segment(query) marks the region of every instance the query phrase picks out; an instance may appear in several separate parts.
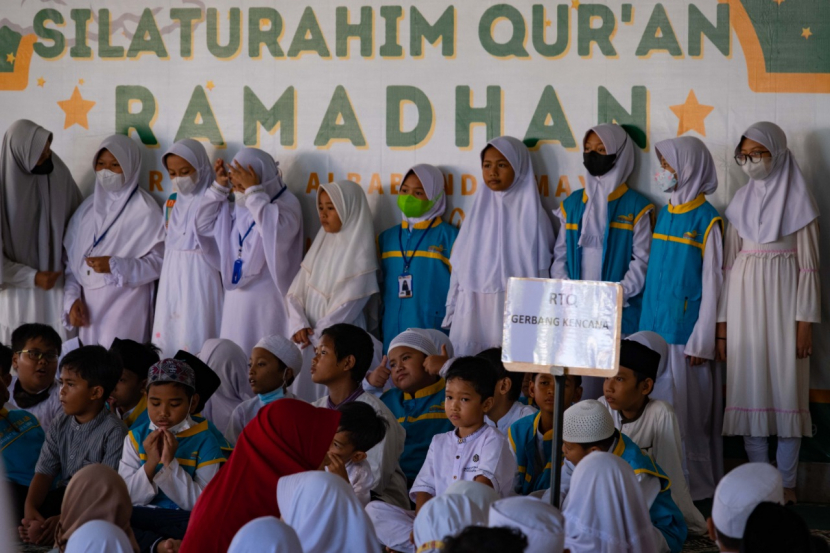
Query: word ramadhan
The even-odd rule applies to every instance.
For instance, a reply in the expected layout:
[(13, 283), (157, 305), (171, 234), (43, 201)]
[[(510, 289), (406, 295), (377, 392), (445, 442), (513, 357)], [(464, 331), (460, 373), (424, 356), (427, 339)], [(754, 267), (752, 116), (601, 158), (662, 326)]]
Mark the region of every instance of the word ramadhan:
[(511, 315), (511, 322), (515, 324), (523, 324), (541, 326), (547, 326), (573, 328), (593, 329), (610, 330), (610, 325), (608, 321), (595, 319), (579, 319), (569, 318), (549, 317), (525, 315)]

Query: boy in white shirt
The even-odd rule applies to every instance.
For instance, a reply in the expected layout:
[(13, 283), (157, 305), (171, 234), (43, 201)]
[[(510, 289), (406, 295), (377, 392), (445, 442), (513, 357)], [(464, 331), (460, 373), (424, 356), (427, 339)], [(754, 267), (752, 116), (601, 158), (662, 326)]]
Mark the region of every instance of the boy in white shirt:
[(338, 407), (341, 414), (338, 428), (326, 457), (326, 471), (339, 475), (349, 482), (364, 508), (371, 500), (371, 490), (374, 486), (374, 479), (366, 452), (382, 441), (386, 433), (387, 427), (386, 420), (369, 405), (362, 402), (351, 402)]
[(410, 498), (417, 504), (414, 512), (375, 501), (370, 503), (366, 509), (373, 523), (380, 542), (392, 550), (412, 553), (416, 551), (412, 539), (412, 530), (415, 517), (423, 505), (432, 498), (443, 493), (452, 483), (464, 480), (476, 481), (491, 486), (502, 498), (513, 494), (512, 486), (516, 468), (516, 462), (505, 436), (484, 422), (484, 416), (492, 407), (497, 378), (496, 370), (491, 364), (475, 357), (463, 357), (455, 360), (446, 377), (445, 411), (456, 430), (434, 436), (425, 461), (410, 492)]
[(537, 408), (522, 403), (518, 401), (521, 394), (522, 383), (524, 379), (524, 373), (506, 371), (501, 359), (502, 353), (502, 348), (491, 348), (481, 352), (475, 356), (491, 362), (497, 372), (497, 383), (494, 395), (494, 404), (492, 408), (485, 416), (485, 422), (499, 430), (506, 436), (510, 425), (522, 418), (537, 412)]

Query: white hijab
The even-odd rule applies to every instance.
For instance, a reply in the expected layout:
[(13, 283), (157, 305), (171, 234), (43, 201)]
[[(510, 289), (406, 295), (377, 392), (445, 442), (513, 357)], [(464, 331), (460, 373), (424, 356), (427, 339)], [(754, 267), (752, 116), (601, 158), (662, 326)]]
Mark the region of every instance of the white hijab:
[(282, 519), (296, 531), (305, 553), (381, 552), (381, 546), (376, 537), (372, 523), (350, 485), (342, 477), (323, 471), (310, 471), (282, 477), (277, 484), (277, 502)]
[(654, 147), (659, 159), (661, 155), (669, 165), (676, 171), (677, 183), (675, 190), (671, 194), (670, 202), (674, 206), (685, 204), (697, 198), (700, 194), (709, 195), (717, 191), (718, 181), (714, 161), (710, 152), (704, 143), (698, 137), (684, 136), (658, 142)]
[(660, 355), (660, 361), (658, 367), (656, 383), (666, 371), (668, 358), (668, 343), (658, 334), (651, 331), (638, 331), (624, 339), (639, 343), (656, 352)]
[[(770, 122), (759, 122), (750, 127), (741, 136), (765, 145), (772, 155), (772, 170), (765, 180), (751, 180), (737, 192), (727, 208), (725, 215), (742, 238), (761, 244), (774, 242), (797, 231), (806, 226), (819, 216), (818, 208), (796, 161), (788, 148), (786, 135), (780, 127)], [(740, 153), (740, 141), (735, 150), (736, 155)]]
[(560, 511), (548, 503), (532, 497), (517, 496), (499, 500), (490, 507), (488, 523), (490, 527), (509, 527), (519, 529), (528, 538), (528, 547), (524, 553), (562, 553), (565, 541), (565, 521)]
[(604, 175), (596, 177), (586, 173), (585, 191), (587, 198), (579, 242), (579, 247), (598, 248), (603, 248), (605, 234), (608, 224), (607, 214), (608, 210), (608, 196), (629, 178), (634, 168), (634, 152), (633, 141), (621, 126), (614, 124), (601, 124), (590, 129), (583, 138), (583, 145), (591, 132), (595, 132), (605, 147), (607, 155), (617, 154), (616, 160), (610, 171)]
[(0, 159), (0, 242), (5, 257), (14, 262), (23, 264), (40, 271), (59, 271), (63, 269), (62, 257), (64, 233), (71, 216), (82, 201), (81, 193), (63, 161), (52, 151), (51, 159), (55, 169), (48, 175), (31, 174), (52, 133), (29, 120), (18, 120), (9, 127), (4, 137)]
[(209, 366), (221, 378), (221, 385), (208, 401), (203, 411), (203, 416), (215, 424), (218, 428), (223, 429), (227, 427), (234, 409), (242, 402), (254, 396), (248, 381), (248, 355), (235, 343), (226, 339), (209, 339), (204, 344), (198, 355), (199, 359)]
[(296, 532), (286, 523), (272, 516), (267, 516), (252, 520), (246, 524), (237, 532), (230, 545), (227, 553), (303, 553), (303, 549)]
[(168, 155), (175, 155), (184, 159), (193, 166), (196, 171), (197, 187), (187, 195), (178, 190), (175, 203), (167, 225), (166, 249), (182, 251), (199, 249), (195, 226), (195, 220), (202, 195), (215, 179), (215, 174), (209, 158), (204, 147), (199, 141), (191, 139), (185, 139), (177, 142), (171, 146), (163, 156), (162, 160), (166, 168)]
[(452, 252), (451, 263), (461, 290), (492, 294), (505, 291), (508, 277), (538, 277), (541, 272), (549, 270), (552, 261), (554, 237), (552, 224), (541, 204), (529, 151), (521, 141), (515, 138), (505, 136), (491, 140), (481, 153), (482, 160), (487, 147), (494, 147), (509, 161), (515, 173), (514, 182), (506, 191), (494, 192), (483, 184), (478, 190), (472, 207), (461, 227)]
[[(149, 193), (140, 188), (139, 181), (141, 173), (141, 150), (137, 143), (123, 135), (112, 135), (102, 142), (92, 161), (93, 171), (101, 151), (108, 150), (116, 159), (122, 168), (125, 180), (123, 186), (115, 192), (107, 191), (96, 182), (93, 195), (86, 199), (74, 214), (67, 229), (64, 243), (68, 258), (68, 265), (78, 281), (87, 289), (101, 288), (107, 284), (104, 275), (89, 270), (85, 261), (86, 257), (111, 256), (132, 259), (142, 258), (166, 238), (162, 212), (157, 202)], [(95, 248), (91, 249), (96, 238), (100, 239), (106, 231), (106, 235)]]
[(313, 289), (326, 300), (324, 316), (351, 301), (370, 296), (379, 292), (377, 277), (378, 265), (372, 216), (366, 197), (360, 185), (350, 181), (340, 181), (321, 185), (321, 189), (329, 195), (342, 223), (340, 231), (336, 233), (329, 233), (321, 228), (301, 265), (301, 269), (287, 292), (304, 306), (308, 287)]
[(463, 495), (469, 499), (478, 506), (485, 515), (489, 512), (490, 506), (495, 502), (499, 500), (499, 496), (493, 487), (487, 485), (479, 482), (471, 481), (457, 481), (449, 486), (442, 495)]
[(109, 522), (101, 520), (94, 520), (84, 524), (71, 534), (64, 553), (133, 553), (133, 548), (129, 539), (123, 530), (117, 526)]
[(565, 500), (563, 512), (566, 532), (565, 546), (573, 553), (625, 553), (657, 551), (654, 541), (654, 530), (640, 486), (630, 465), (612, 453), (594, 451), (581, 460), (574, 470), (568, 495)]
[(414, 521), (413, 532), (416, 549), (422, 553), (440, 551), (443, 547), (444, 538), (456, 536), (468, 526), (487, 526), (486, 512), (481, 509), (474, 501), (465, 495), (455, 494), (443, 494), (430, 500), (422, 507)]
[(411, 226), (424, 221), (428, 221), (436, 217), (443, 215), (446, 209), (446, 195), (444, 192), (444, 175), (437, 167), (427, 164), (418, 164), (411, 168), (405, 175), (404, 180), (408, 177), (410, 173), (414, 173), (421, 182), (428, 200), (437, 200), (431, 209), (421, 217), (413, 218), (403, 216), (407, 223)]

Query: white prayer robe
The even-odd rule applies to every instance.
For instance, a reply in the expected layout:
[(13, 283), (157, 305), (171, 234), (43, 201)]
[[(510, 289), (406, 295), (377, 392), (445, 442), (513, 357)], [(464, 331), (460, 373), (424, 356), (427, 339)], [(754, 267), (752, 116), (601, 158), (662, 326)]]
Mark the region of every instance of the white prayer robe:
[[(266, 404), (260, 399), (259, 395), (256, 395), (244, 401), (237, 406), (232, 413), (228, 423), (227, 429), (224, 431), (224, 435), (231, 445), (235, 445), (242, 431), (247, 425)], [(282, 399), (284, 398), (297, 399), (292, 393), (286, 390)]]
[(538, 409), (532, 406), (526, 405), (516, 400), (506, 414), (496, 422), (493, 422), (486, 414), (484, 420), (488, 425), (497, 429), (506, 436), (509, 428), (512, 423), (526, 416), (537, 413)]
[[(346, 463), (345, 467), (349, 481), (360, 503), (365, 507), (371, 500), (371, 491), (374, 486), (374, 477), (370, 466), (367, 460), (359, 462), (350, 461)], [(329, 466), (324, 468), (329, 473)]]

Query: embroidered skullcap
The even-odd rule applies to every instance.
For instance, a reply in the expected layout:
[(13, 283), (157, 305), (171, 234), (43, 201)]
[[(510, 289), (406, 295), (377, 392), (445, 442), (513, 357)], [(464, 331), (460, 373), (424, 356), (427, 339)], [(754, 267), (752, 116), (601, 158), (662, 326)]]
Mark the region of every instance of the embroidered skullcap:
[(584, 400), (568, 408), (564, 413), (563, 434), (563, 441), (580, 444), (592, 443), (604, 440), (612, 436), (615, 431), (614, 422), (606, 407), (595, 400)]
[(394, 338), (390, 344), (388, 350), (389, 352), (398, 347), (409, 347), (423, 353), (428, 356), (431, 355), (438, 355), (440, 352), (434, 341), (427, 331), (420, 329), (408, 329)]
[(187, 363), (174, 359), (164, 359), (154, 364), (149, 368), (148, 375), (148, 387), (153, 384), (171, 382), (180, 384), (196, 389), (195, 380), (196, 380), (194, 371)]

